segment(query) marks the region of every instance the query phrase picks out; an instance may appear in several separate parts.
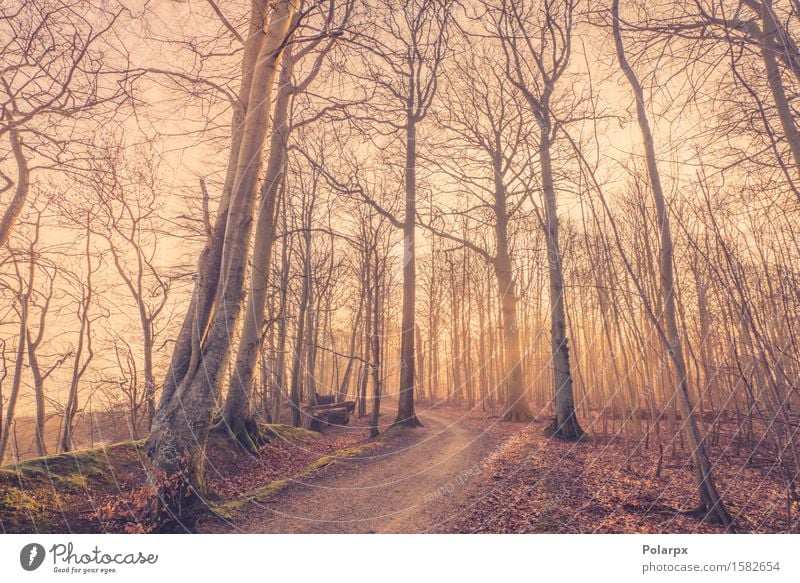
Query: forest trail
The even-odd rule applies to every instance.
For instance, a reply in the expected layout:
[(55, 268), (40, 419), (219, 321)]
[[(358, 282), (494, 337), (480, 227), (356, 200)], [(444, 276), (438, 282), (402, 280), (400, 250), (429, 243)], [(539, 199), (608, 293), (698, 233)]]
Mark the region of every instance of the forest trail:
[(365, 450), (360, 456), (341, 459), (304, 480), (295, 482), (275, 495), (248, 504), (225, 524), (207, 524), (204, 530), (218, 532), (283, 533), (420, 533), (444, 530), (448, 521), (467, 508), (476, 479), (501, 440), (479, 426), (434, 410), (429, 410), (419, 416), (425, 427), (414, 429), (403, 429), (388, 437), (380, 447)]

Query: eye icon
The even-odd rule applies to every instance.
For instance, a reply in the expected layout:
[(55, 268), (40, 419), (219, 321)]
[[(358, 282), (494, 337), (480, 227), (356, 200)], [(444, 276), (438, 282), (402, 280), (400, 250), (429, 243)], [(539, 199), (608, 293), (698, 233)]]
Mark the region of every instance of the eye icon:
[(30, 543), (23, 547), (20, 553), (20, 563), (23, 569), (27, 571), (33, 571), (39, 568), (42, 564), (45, 558), (45, 550), (43, 546), (37, 543)]

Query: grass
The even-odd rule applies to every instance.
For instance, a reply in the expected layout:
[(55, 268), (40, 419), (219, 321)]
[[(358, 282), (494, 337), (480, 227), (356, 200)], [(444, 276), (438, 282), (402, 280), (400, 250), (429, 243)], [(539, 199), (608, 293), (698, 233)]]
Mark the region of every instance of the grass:
[(64, 527), (67, 520), (70, 527), (81, 522), (91, 500), (117, 490), (120, 479), (140, 466), (139, 450), (144, 442), (134, 441), (35, 458), (0, 467), (0, 532), (29, 532), (56, 531)]

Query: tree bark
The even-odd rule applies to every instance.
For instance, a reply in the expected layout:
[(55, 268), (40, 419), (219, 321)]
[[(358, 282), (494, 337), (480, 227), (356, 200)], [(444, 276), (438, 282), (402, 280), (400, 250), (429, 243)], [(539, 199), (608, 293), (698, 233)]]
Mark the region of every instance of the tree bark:
[(379, 259), (377, 253), (377, 242), (376, 240), (375, 255), (373, 269), (373, 312), (371, 341), (372, 349), (373, 404), (370, 423), (370, 437), (374, 438), (379, 435), (378, 427), (380, 412), (381, 390), (381, 366), (380, 329), (381, 313), (380, 308)]
[(271, 416), (273, 423), (280, 424), (282, 415), (281, 410), (282, 394), (285, 388), (286, 351), (287, 331), (287, 301), (289, 280), (290, 242), (287, 228), (286, 213), (286, 199), (284, 195), (281, 202), (283, 213), (283, 227), (281, 257), (280, 287), (279, 320), (278, 340), (276, 357), (277, 363), (275, 377), (275, 385), (273, 389), (272, 410)]
[[(403, 270), (403, 295), (402, 308), (399, 400), (398, 413), (394, 424), (416, 427), (422, 425), (417, 418), (414, 407), (415, 359), (416, 262), (415, 251), (416, 201), (416, 122), (413, 118), (414, 102), (413, 97), (409, 102), (406, 128), (405, 217), (403, 228), (404, 241)], [(414, 87), (412, 74), (412, 82), (410, 86)]]
[(290, 397), (292, 412), (292, 423), (294, 427), (302, 426), (301, 395), (301, 380), (303, 376), (303, 348), (306, 343), (306, 323), (309, 300), (311, 281), (310, 265), (311, 243), (310, 230), (305, 230), (306, 242), (302, 285), (297, 324), (296, 337), (294, 345)]
[(30, 189), (30, 172), (25, 154), (23, 150), (22, 140), (16, 129), (10, 129), (8, 133), (12, 151), (17, 165), (17, 181), (15, 191), (5, 210), (0, 218), (0, 248), (6, 245), (14, 226), (23, 208)]
[(17, 338), (17, 343), (11, 389), (6, 407), (5, 416), (4, 431), (0, 436), (0, 463), (1, 465), (11, 435), (17, 401), (21, 384), (22, 370), (24, 365), (25, 345), (28, 316), (28, 307), (30, 295), (30, 289), (22, 290), (19, 296), (20, 300), (20, 323)]
[(260, 439), (256, 424), (252, 417), (253, 378), (257, 359), (263, 341), (262, 334), (266, 303), (266, 294), (271, 264), (272, 249), (275, 236), (275, 210), (286, 165), (286, 150), (289, 134), (288, 113), (292, 92), (291, 80), (294, 62), (291, 45), (286, 49), (278, 83), (278, 90), (272, 120), (272, 133), (269, 149), (269, 158), (261, 188), (261, 201), (257, 219), (250, 277), (250, 287), (236, 359), (233, 367), (223, 413), (223, 423), (232, 436), (250, 451), (255, 451)]
[[(563, 277), (563, 264), (559, 242), (559, 222), (553, 178), (549, 119), (545, 117), (542, 121), (541, 135), (539, 147), (542, 186), (545, 203), (545, 231), (548, 255), (548, 267), (550, 290), (551, 324), (551, 350), (555, 398), (555, 416), (552, 423), (547, 429), (549, 435), (567, 440), (579, 440), (585, 435), (579, 423), (575, 412), (568, 343), (566, 331), (565, 296)], [(543, 111), (548, 111), (547, 99), (544, 99)]]
[(506, 393), (504, 420), (514, 422), (531, 420), (533, 416), (529, 408), (527, 393), (524, 383), (521, 355), (517, 308), (517, 300), (508, 240), (508, 218), (506, 188), (502, 181), (501, 160), (496, 154), (493, 161), (494, 167), (495, 228), (496, 252), (493, 262), (496, 277), (501, 316), (503, 352)]
[(236, 178), (236, 173), (256, 63), (262, 46), (264, 22), (263, 6), (259, 4), (259, 0), (251, 0), (250, 23), (242, 59), (241, 71), (242, 79), (237, 99), (234, 104), (231, 125), (231, 148), (224, 182), (213, 227), (206, 234), (206, 242), (199, 256), (192, 296), (179, 332), (162, 389), (159, 405), (159, 409), (170, 401), (189, 370), (196, 368), (202, 341), (206, 333), (219, 282), (223, 248), (231, 196)]
[(776, 56), (783, 49), (777, 42), (778, 32), (774, 13), (771, 7), (771, 0), (761, 0), (761, 10), (762, 30), (758, 30), (757, 26), (750, 26), (750, 31), (756, 38), (760, 38), (759, 47), (765, 70), (766, 76), (783, 132), (790, 149), (798, 179), (800, 179), (800, 134), (795, 123), (795, 118), (788, 100)]

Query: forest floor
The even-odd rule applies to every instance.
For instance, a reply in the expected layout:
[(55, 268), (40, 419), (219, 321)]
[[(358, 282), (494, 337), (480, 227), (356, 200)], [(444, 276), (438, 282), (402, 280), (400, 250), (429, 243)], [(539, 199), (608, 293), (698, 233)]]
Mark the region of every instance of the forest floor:
[(224, 519), (207, 523), (202, 530), (206, 532), (298, 533), (411, 533), (450, 530), (448, 524), (459, 518), (465, 503), (475, 492), (475, 480), (488, 465), (503, 442), (522, 430), (522, 426), (486, 422), (459, 409), (440, 407), (420, 414), (421, 428), (394, 428), (387, 430), (382, 438), (329, 459), (315, 471), (307, 472), (283, 485), (278, 491), (255, 497)]
[[(697, 496), (688, 455), (678, 443), (666, 442), (660, 474), (656, 475), (657, 449), (652, 440), (631, 454), (622, 439), (597, 435), (576, 444), (549, 439), (544, 436), (545, 417), (530, 423), (506, 423), (488, 412), (444, 406), (417, 408), (423, 428), (390, 428), (396, 403), (387, 400), (378, 439), (368, 438), (367, 418), (353, 417), (349, 426), (330, 428), (323, 435), (282, 425), (267, 426), (272, 436), (255, 456), (233, 447), (222, 434), (213, 434), (207, 448), (206, 471), (213, 497), (208, 506), (214, 511), (195, 527), (201, 532), (418, 533), (430, 532), (539, 533), (663, 533), (722, 532), (721, 528), (680, 513), (694, 505)], [(124, 443), (29, 460), (0, 467), (0, 532), (140, 532), (145, 529), (126, 508), (145, 485), (144, 458), (141, 441)], [(719, 488), (739, 530), (753, 532), (799, 531), (800, 500), (787, 500), (784, 479), (767, 456), (731, 455), (732, 436), (722, 432), (711, 451)]]
[[(236, 505), (224, 516), (204, 523), (203, 532), (300, 533), (594, 533), (720, 533), (723, 529), (682, 513), (696, 505), (696, 489), (687, 453), (666, 443), (661, 472), (656, 477), (657, 453), (653, 443), (629, 455), (622, 440), (597, 436), (575, 444), (546, 438), (543, 431), (549, 419), (540, 419), (527, 424), (508, 424), (484, 412), (437, 406), (419, 413), (423, 428), (390, 430), (376, 441), (329, 456), (291, 479), (278, 482)], [(726, 456), (716, 462), (718, 485), (740, 532), (786, 532), (790, 527), (786, 520), (787, 500), (781, 477), (771, 468), (751, 458)], [(794, 522), (800, 512), (800, 501), (790, 502)]]

